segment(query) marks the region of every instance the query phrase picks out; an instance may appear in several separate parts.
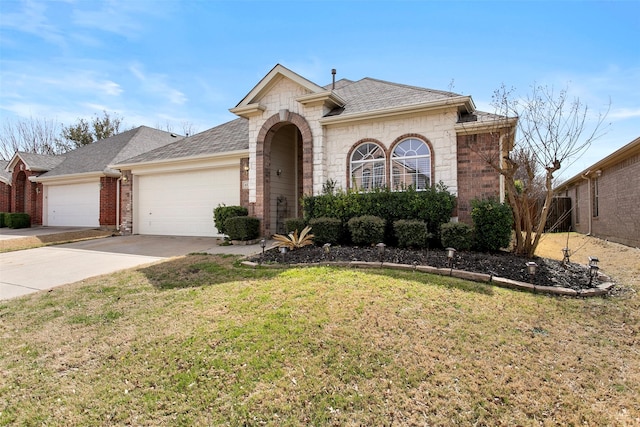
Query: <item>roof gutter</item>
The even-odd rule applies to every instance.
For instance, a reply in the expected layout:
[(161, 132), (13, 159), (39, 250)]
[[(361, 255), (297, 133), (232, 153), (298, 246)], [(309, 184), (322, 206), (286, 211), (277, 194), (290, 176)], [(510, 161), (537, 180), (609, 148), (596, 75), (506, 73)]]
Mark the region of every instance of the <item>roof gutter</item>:
[(475, 111), (475, 106), (470, 96), (459, 96), (442, 100), (431, 101), (423, 103), (382, 109), (344, 115), (329, 116), (318, 119), (322, 125), (328, 125), (383, 118), (387, 118), (391, 116), (397, 116), (409, 114), (419, 113), (441, 109), (445, 109), (453, 107), (463, 107), (468, 111)]

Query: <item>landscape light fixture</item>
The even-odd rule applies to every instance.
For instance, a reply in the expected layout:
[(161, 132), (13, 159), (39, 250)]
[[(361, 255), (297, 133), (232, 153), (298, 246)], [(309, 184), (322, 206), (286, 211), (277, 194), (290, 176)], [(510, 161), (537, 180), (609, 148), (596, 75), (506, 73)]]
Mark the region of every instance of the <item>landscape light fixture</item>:
[(589, 286), (591, 286), (594, 278), (597, 276), (599, 268), (598, 264), (600, 260), (596, 257), (590, 256), (589, 259), (589, 275), (590, 277), (589, 282)]
[(331, 245), (330, 243), (326, 243), (323, 245), (323, 249), (326, 256), (329, 257), (330, 255), (330, 251)]
[(451, 277), (452, 273), (454, 262), (454, 258), (457, 251), (455, 248), (450, 247), (445, 249), (447, 254), (448, 263), (450, 270), (450, 275)]
[(567, 247), (566, 247), (562, 249), (563, 254), (563, 258), (562, 262), (564, 266), (565, 265), (569, 263), (570, 261), (571, 250)]
[(384, 261), (384, 257), (386, 245), (385, 244), (381, 242), (382, 243), (378, 243), (376, 246), (378, 249), (378, 254), (380, 259), (380, 263)]
[(266, 238), (265, 240), (264, 238), (260, 240), (260, 246), (262, 250), (262, 257), (264, 257), (264, 255), (266, 244)]
[(280, 251), (282, 258), (282, 260), (283, 264), (284, 264), (287, 251), (287, 247), (283, 246), (280, 247)]
[(538, 266), (535, 262), (531, 261), (526, 263), (527, 271), (530, 277), (531, 283), (533, 283), (533, 279), (535, 275), (536, 271), (536, 270)]

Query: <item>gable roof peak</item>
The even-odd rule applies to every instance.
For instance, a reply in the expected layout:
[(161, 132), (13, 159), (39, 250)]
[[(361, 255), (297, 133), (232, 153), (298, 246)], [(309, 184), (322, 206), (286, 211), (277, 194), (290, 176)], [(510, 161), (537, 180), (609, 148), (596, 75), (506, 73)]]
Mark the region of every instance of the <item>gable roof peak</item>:
[(236, 106), (237, 107), (231, 109), (232, 113), (236, 109), (240, 110), (255, 102), (256, 99), (261, 97), (266, 92), (282, 77), (288, 78), (306, 89), (312, 93), (317, 93), (326, 92), (326, 89), (294, 72), (278, 63), (260, 81)]

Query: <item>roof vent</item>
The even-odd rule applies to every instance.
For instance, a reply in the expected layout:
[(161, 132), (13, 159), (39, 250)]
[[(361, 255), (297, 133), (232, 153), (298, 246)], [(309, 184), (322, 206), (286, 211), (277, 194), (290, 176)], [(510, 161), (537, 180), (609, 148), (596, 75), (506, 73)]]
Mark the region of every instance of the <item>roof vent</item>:
[(335, 82), (336, 70), (335, 68), (331, 70), (332, 78), (332, 90), (335, 90)]

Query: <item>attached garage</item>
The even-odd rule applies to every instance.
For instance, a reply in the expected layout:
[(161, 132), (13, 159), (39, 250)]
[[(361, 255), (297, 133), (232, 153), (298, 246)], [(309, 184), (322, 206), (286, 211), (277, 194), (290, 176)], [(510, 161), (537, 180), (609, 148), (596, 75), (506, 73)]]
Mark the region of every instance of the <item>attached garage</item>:
[(100, 227), (100, 185), (98, 179), (90, 182), (61, 185), (44, 185), (46, 213), (45, 225), (52, 226), (67, 226)]
[(240, 204), (240, 191), (239, 166), (235, 165), (180, 172), (137, 175), (134, 186), (135, 196), (134, 210), (136, 219), (134, 223), (134, 233), (150, 235), (200, 236), (218, 236), (219, 234), (213, 223), (213, 211), (219, 204), (234, 205)]

